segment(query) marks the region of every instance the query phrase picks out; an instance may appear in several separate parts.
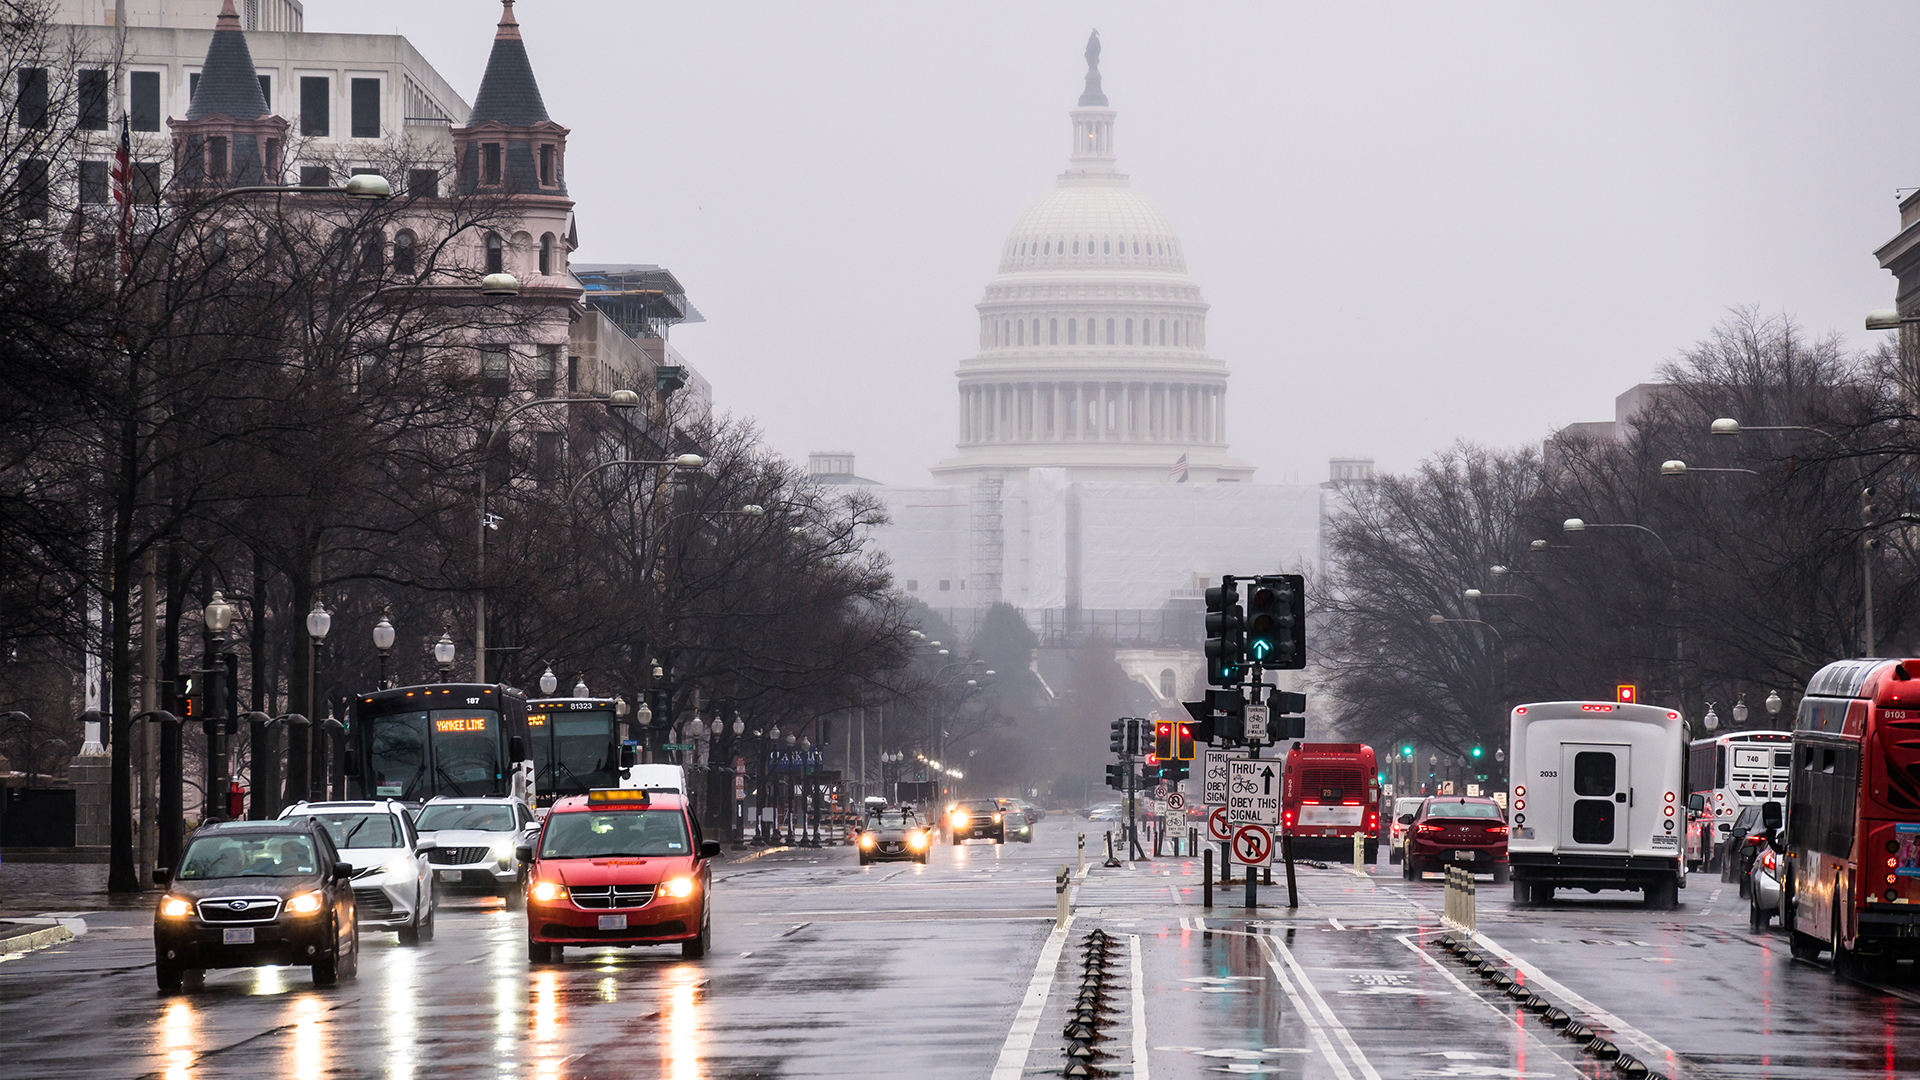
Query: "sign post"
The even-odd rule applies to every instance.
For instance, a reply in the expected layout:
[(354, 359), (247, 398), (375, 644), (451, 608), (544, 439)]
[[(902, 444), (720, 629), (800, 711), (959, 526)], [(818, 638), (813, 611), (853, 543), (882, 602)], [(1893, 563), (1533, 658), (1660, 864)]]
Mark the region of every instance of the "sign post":
[(1230, 862), (1237, 862), (1245, 867), (1245, 904), (1249, 909), (1257, 905), (1257, 885), (1253, 867), (1271, 867), (1273, 830), (1279, 826), (1283, 774), (1277, 761), (1252, 758), (1230, 761), (1227, 797), (1227, 822), (1233, 837), (1230, 846)]

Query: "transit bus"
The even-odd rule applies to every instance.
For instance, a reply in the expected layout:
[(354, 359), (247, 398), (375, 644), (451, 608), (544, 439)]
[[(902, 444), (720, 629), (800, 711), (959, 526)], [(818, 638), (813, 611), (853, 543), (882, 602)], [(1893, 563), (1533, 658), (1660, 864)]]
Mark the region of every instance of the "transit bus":
[(1687, 791), (1704, 796), (1704, 809), (1689, 813), (1687, 848), (1689, 871), (1716, 866), (1740, 809), (1771, 801), (1786, 802), (1791, 761), (1791, 732), (1782, 731), (1751, 731), (1730, 733), (1695, 740), (1690, 744), (1687, 767)]
[(434, 796), (512, 796), (534, 806), (534, 769), (529, 748), (526, 699), (520, 690), (502, 685), (449, 683), (401, 687), (357, 695), (349, 709), (346, 771), (351, 798), (394, 799), (417, 805)]
[(1920, 660), (1862, 659), (1831, 663), (1814, 674), (1800, 703), (1792, 736), (1792, 765), (1787, 812), (1782, 914), (1793, 957), (1808, 959), (1830, 949), (1835, 975), (1853, 975), (1867, 962), (1920, 957)]
[(1359, 743), (1299, 743), (1286, 755), (1282, 793), (1282, 823), (1284, 831), (1293, 837), (1294, 852), (1301, 855), (1303, 848), (1335, 858), (1351, 858), (1354, 835), (1364, 836), (1364, 861), (1371, 864), (1377, 858), (1380, 798), (1375, 751), (1371, 746)]
[(593, 789), (622, 787), (622, 748), (627, 736), (627, 719), (617, 713), (620, 704), (612, 698), (538, 698), (527, 702), (527, 716), (538, 806), (549, 806), (556, 798), (585, 794)]

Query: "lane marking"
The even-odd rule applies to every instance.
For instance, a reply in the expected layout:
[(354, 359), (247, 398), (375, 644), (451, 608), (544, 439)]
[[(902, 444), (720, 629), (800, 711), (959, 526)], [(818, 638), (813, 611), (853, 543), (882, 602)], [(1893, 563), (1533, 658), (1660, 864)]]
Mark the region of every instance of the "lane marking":
[(1140, 939), (1138, 935), (1129, 934), (1130, 964), (1130, 991), (1132, 1010), (1132, 1023), (1133, 1075), (1136, 1080), (1148, 1080), (1149, 1075), (1143, 969)]
[(1451, 970), (1413, 942), (1411, 934), (1402, 934), (1395, 937), (1424, 962), (1439, 972), (1466, 996), (1481, 1003), (1502, 1020), (1511, 1026), (1538, 1051), (1543, 1051), (1570, 1068), (1578, 1075), (1579, 1063), (1559, 1055), (1557, 1047), (1523, 1025), (1518, 1014), (1510, 1014), (1498, 1004), (1483, 997), (1457, 976)]
[(1301, 998), (1273, 949), (1273, 940), (1269, 935), (1255, 934), (1256, 938), (1268, 954), (1268, 961), (1283, 991), (1293, 1006), (1295, 1014), (1301, 1017), (1321, 1054), (1330, 1064), (1339, 1080), (1352, 1080), (1352, 1075), (1323, 1029)]
[(1022, 1080), (1033, 1039), (1053, 981), (1055, 968), (1069, 935), (1075, 916), (1070, 912), (1066, 922), (1049, 934), (1036, 963), (1036, 968), (999, 1055), (991, 1080)]
[(1342, 925), (1338, 919), (1330, 916), (1328, 920), (1335, 930), (1345, 931), (1346, 927)]
[(1379, 1073), (1373, 1068), (1348, 1031), (1339, 1021), (1306, 974), (1284, 942), (1269, 936), (1268, 941), (1272, 949), (1276, 950), (1294, 973), (1306, 993), (1315, 1004), (1362, 1074), (1370, 1080), (1381, 1080)]
[(794, 925), (779, 935), (782, 938), (787, 937), (805, 928), (812, 924), (809, 922), (803, 922)]
[(1508, 950), (1482, 933), (1475, 933), (1473, 939), (1526, 975), (1529, 983), (1535, 983), (1612, 1029), (1616, 1042), (1629, 1041), (1636, 1043), (1645, 1059), (1673, 1066), (1679, 1062), (1679, 1057), (1674, 1050), (1549, 977), (1536, 966)]

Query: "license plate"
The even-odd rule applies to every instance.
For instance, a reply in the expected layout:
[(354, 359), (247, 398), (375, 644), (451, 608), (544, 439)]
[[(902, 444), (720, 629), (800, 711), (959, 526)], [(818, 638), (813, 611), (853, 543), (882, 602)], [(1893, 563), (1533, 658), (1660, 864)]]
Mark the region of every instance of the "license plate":
[(440, 873), (440, 880), (447, 882), (458, 882), (462, 880), (462, 872), (458, 870), (442, 870)]
[(1475, 856), (1474, 852), (1466, 850), (1455, 850), (1455, 861), (1470, 862), (1474, 860)]
[(255, 930), (251, 928), (223, 928), (223, 943), (228, 945), (251, 944), (255, 943)]
[(622, 914), (614, 915), (599, 915), (598, 920), (598, 930), (623, 930), (628, 928), (627, 916)]

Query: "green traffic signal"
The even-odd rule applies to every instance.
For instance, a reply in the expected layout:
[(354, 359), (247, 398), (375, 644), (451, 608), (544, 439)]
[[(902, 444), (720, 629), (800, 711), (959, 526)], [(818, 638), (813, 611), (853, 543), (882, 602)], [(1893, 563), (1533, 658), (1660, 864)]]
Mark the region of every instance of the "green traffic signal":
[(1471, 756), (1475, 758), (1481, 757), (1483, 752), (1481, 747), (1476, 746), (1471, 749)]
[(1414, 757), (1414, 747), (1411, 745), (1407, 745), (1402, 748), (1403, 755), (1409, 758)]

